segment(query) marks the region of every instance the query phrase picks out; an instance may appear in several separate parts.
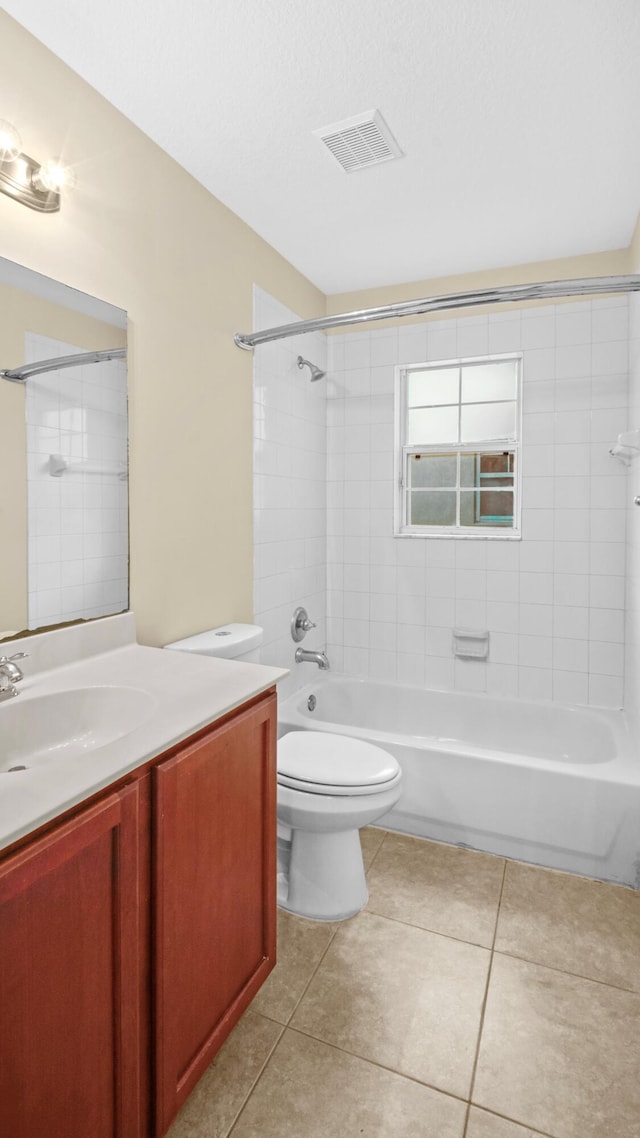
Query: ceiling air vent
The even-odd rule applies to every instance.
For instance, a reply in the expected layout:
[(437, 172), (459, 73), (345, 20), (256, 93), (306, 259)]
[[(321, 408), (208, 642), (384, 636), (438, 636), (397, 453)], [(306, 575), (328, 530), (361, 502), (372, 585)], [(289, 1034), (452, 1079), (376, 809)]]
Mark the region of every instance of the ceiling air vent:
[(340, 165), (347, 173), (401, 157), (403, 153), (379, 111), (371, 110), (313, 132), (325, 145)]

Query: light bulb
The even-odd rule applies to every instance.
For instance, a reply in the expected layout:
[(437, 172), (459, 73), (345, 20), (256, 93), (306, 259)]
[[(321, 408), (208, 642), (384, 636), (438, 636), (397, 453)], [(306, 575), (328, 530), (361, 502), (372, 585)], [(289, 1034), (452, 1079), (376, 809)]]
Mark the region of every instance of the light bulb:
[(0, 162), (9, 161), (13, 161), (21, 153), (22, 145), (21, 138), (14, 126), (6, 120), (0, 120)]
[(65, 165), (61, 158), (50, 158), (43, 163), (32, 177), (32, 182), (35, 188), (43, 192), (56, 193), (71, 191), (75, 186), (77, 181), (76, 175), (72, 167)]

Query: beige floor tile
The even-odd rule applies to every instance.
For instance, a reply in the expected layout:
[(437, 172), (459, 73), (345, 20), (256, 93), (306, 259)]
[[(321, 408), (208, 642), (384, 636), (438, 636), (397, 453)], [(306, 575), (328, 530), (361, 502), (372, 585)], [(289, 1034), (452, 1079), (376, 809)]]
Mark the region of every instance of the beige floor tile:
[(379, 850), (386, 836), (386, 831), (372, 827), (366, 827), (360, 830), (360, 836), (363, 858), (365, 869), (368, 869)]
[(640, 996), (524, 961), (498, 954), (494, 956), (472, 1102), (557, 1138), (640, 1138)]
[(364, 912), (340, 927), (291, 1021), (291, 1025), (340, 1048), (461, 1097), (467, 1097), (476, 1048), (490, 954), (484, 949)]
[(337, 923), (312, 921), (278, 910), (278, 940), (277, 953), (278, 963), (253, 1001), (250, 1008), (286, 1025), (338, 926)]
[(476, 1108), (472, 1107), (470, 1113), (465, 1138), (541, 1138), (539, 1133)]
[(368, 1138), (463, 1138), (465, 1107), (463, 1103), (293, 1031), (287, 1029), (231, 1134), (233, 1138), (358, 1138), (362, 1134)]
[(179, 1113), (166, 1138), (225, 1138), (282, 1033), (282, 1027), (267, 1019), (248, 1010), (237, 1025)]
[(368, 875), (369, 894), (368, 911), (491, 948), (494, 934), (504, 867), (503, 859), (476, 852), (414, 838), (389, 833)]
[(508, 863), (498, 923), (496, 949), (542, 964), (636, 991), (640, 991), (640, 893), (630, 889), (516, 863)]

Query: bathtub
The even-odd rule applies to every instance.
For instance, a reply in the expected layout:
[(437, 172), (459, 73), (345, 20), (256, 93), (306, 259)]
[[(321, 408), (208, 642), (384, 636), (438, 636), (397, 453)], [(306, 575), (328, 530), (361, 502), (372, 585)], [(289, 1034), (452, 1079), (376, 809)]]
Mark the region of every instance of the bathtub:
[[(331, 675), (308, 685), (280, 704), (279, 732), (314, 729), (354, 736), (380, 745), (396, 757), (403, 771), (403, 791), (397, 806), (378, 822), (381, 827), (640, 888), (640, 759), (634, 750), (623, 713), (473, 694), (441, 692)], [(309, 696), (315, 696), (315, 710), (309, 709)]]

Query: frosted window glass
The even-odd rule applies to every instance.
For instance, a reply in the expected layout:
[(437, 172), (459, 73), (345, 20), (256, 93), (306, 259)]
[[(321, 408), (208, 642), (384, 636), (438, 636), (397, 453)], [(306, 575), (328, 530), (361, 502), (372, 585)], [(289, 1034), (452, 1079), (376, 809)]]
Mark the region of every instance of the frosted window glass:
[(455, 525), (456, 519), (456, 491), (430, 491), (418, 491), (410, 493), (410, 525)]
[(463, 368), (462, 375), (462, 403), (516, 399), (516, 361), (510, 360), (497, 363), (473, 365), (469, 365)]
[(454, 443), (458, 441), (458, 421), (459, 409), (457, 405), (453, 407), (440, 407), (425, 409), (408, 410), (407, 445), (447, 443)]
[(467, 442), (499, 438), (515, 438), (516, 403), (499, 403), (497, 404), (470, 404), (462, 407), (461, 416), (461, 442)]
[(459, 367), (454, 368), (438, 369), (411, 372), (408, 377), (408, 407), (443, 405), (457, 403), (459, 399)]
[(455, 455), (410, 455), (408, 461), (408, 470), (410, 483), (413, 488), (424, 487), (455, 487), (457, 478), (457, 459)]

